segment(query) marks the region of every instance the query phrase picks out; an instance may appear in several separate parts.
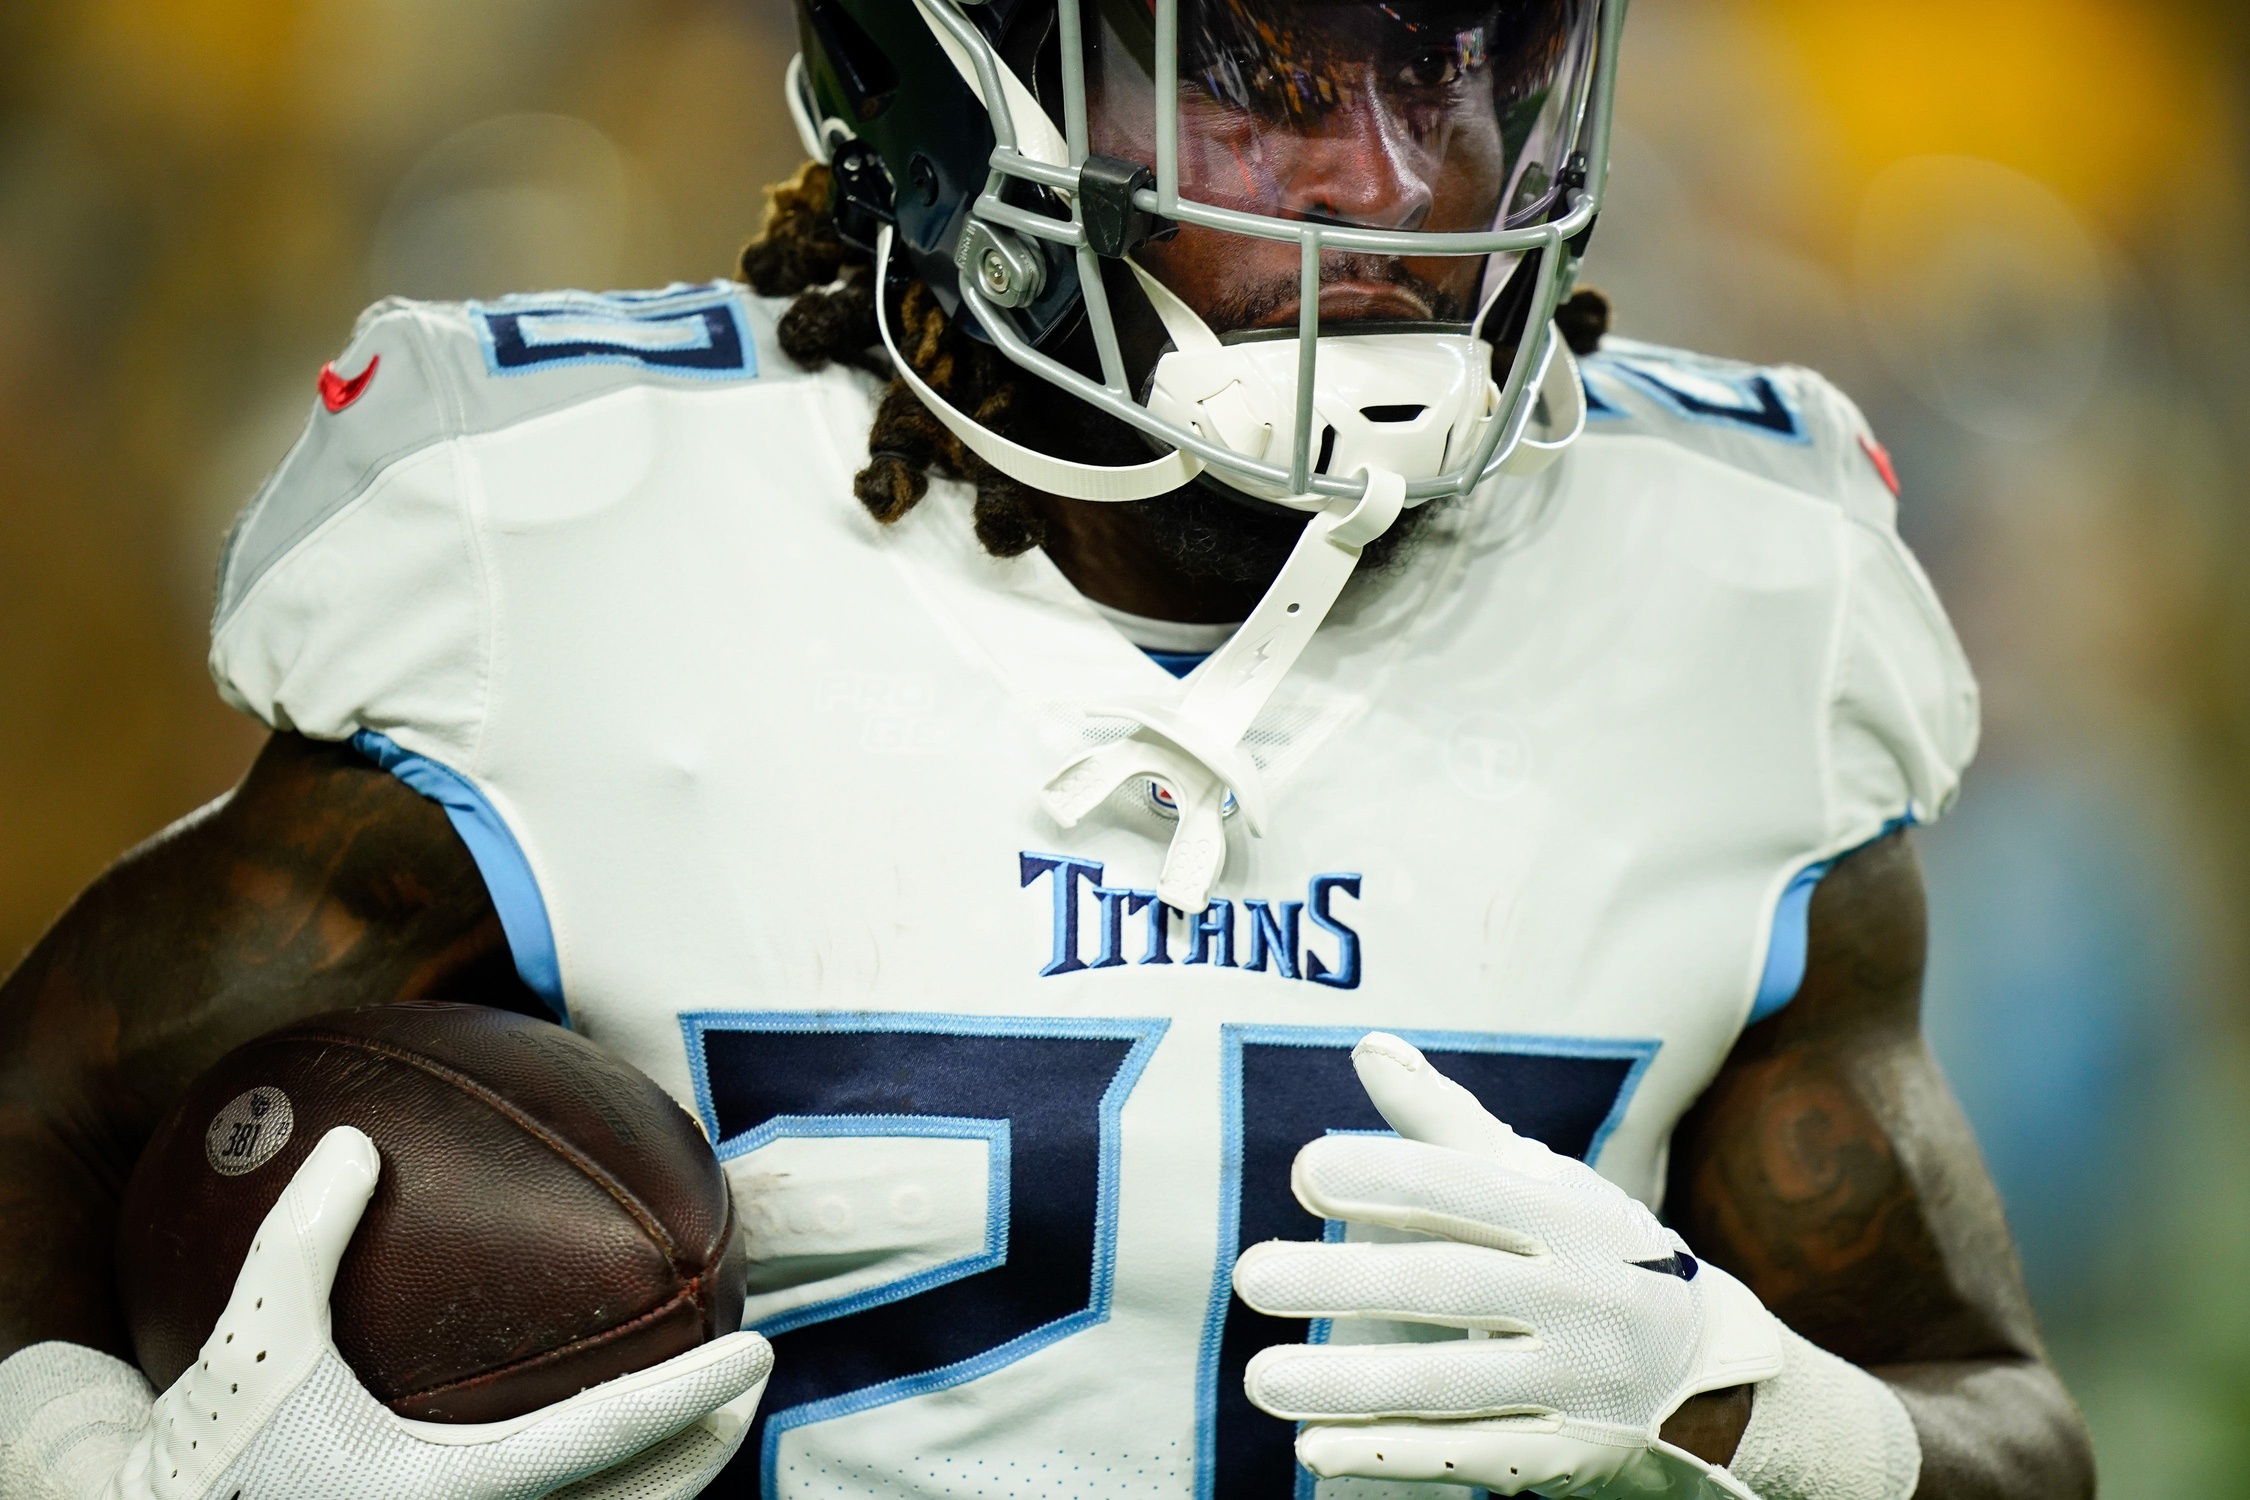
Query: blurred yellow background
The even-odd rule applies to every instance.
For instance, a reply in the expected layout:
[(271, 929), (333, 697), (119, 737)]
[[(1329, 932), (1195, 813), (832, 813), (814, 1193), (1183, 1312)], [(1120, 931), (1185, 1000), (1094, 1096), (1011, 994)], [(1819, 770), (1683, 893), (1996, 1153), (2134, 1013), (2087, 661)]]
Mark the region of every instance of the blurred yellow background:
[[(2250, 168), (2249, 15), (2238, 0), (1642, 0), (1629, 35), (1614, 197), (1588, 267), (1628, 335), (1826, 370), (1866, 406), (1906, 481), (1903, 524), (1956, 618), (1986, 690), (1986, 745), (1955, 818), (1922, 836), (1934, 901), (1930, 1027), (2006, 1192), (2060, 1362), (2093, 1422), (2111, 1497), (2250, 1494), (2250, 1097), (2250, 663)], [(213, 567), (228, 520), (288, 447), (360, 306), (386, 293), (452, 297), (561, 286), (626, 287), (721, 275), (797, 150), (777, 90), (792, 31), (785, 0), (6, 0), (0, 7), (0, 745), (0, 965), (13, 958), (110, 857), (229, 785), (260, 737), (217, 703), (201, 666)]]

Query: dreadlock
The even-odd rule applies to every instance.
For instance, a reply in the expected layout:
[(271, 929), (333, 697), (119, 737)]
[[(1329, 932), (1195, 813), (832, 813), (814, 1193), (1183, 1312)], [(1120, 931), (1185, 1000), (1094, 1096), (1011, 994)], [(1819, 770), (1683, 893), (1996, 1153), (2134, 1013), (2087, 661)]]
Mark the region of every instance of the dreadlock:
[[(879, 356), (875, 298), (879, 295), (871, 256), (844, 243), (836, 232), (827, 167), (808, 160), (790, 180), (768, 187), (764, 227), (740, 255), (740, 277), (761, 295), (792, 298), (776, 329), (783, 352), (809, 370), (841, 363), (892, 377), (879, 403), (869, 436), (869, 463), (854, 476), (854, 496), (880, 524), (895, 524), (923, 500), (931, 471), (974, 486), (974, 534), (991, 555), (1011, 558), (1044, 544), (1047, 518), (1032, 492), (976, 455), (927, 410)], [(1003, 437), (1015, 422), (1039, 423), (1043, 385), (1028, 379), (998, 351), (966, 334), (946, 316), (932, 291), (917, 279), (903, 293), (895, 325), (900, 351), (921, 379), (948, 402)], [(1556, 320), (1574, 353), (1592, 353), (1609, 327), (1609, 304), (1599, 292), (1582, 288), (1557, 312)]]
[[(762, 295), (792, 297), (776, 329), (784, 353), (810, 370), (837, 363), (890, 373), (870, 352), (878, 345), (875, 298), (879, 295), (871, 257), (842, 243), (831, 214), (828, 169), (807, 161), (792, 179), (769, 188), (764, 229), (741, 253), (741, 277)], [(973, 523), (980, 545), (997, 557), (1014, 557), (1042, 544), (1047, 521), (1030, 491), (974, 454), (929, 412), (895, 373), (879, 403), (869, 437), (869, 464), (855, 475), (854, 495), (877, 521), (887, 525), (902, 519), (925, 496), (930, 471), (974, 486)], [(955, 328), (924, 283), (910, 283), (899, 307), (896, 327), (901, 353), (933, 391), (989, 429), (1007, 436), (1011, 419), (1028, 405), (1022, 377), (1004, 356)]]
[(1556, 311), (1554, 321), (1567, 346), (1575, 355), (1584, 356), (1597, 352), (1611, 325), (1612, 307), (1605, 294), (1591, 287), (1584, 287), (1576, 290)]

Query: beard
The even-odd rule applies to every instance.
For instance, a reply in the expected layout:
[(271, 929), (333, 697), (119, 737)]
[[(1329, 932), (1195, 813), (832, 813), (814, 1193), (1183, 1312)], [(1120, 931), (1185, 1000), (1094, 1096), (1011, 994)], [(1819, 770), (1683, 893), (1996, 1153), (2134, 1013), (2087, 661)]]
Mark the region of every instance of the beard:
[[(1227, 489), (1216, 480), (1199, 480), (1186, 488), (1152, 499), (1124, 503), (1122, 507), (1149, 543), (1185, 577), (1239, 585), (1268, 584), (1280, 571), (1311, 516), (1267, 505)], [(1380, 573), (1401, 567), (1432, 517), (1451, 501), (1436, 501), (1402, 512), (1390, 529), (1363, 548), (1357, 570), (1362, 573)]]

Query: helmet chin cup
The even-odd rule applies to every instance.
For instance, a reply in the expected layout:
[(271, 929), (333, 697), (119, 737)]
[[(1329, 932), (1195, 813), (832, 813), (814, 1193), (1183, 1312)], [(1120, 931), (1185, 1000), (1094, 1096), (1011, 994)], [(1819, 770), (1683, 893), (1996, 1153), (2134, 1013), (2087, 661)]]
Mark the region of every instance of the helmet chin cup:
[[(1490, 377), (1491, 347), (1467, 334), (1412, 332), (1323, 336), (1315, 356), (1309, 465), (1313, 473), (1344, 475), (1377, 468), (1411, 480), (1436, 477), (1471, 454), (1500, 409), (1500, 390)], [(1147, 407), (1154, 415), (1190, 430), (1203, 440), (1255, 461), (1289, 464), (1303, 341), (1285, 337), (1167, 352), (1156, 365)], [(1321, 500), (1215, 467), (1212, 474), (1248, 494), (1307, 510), (1321, 508)]]

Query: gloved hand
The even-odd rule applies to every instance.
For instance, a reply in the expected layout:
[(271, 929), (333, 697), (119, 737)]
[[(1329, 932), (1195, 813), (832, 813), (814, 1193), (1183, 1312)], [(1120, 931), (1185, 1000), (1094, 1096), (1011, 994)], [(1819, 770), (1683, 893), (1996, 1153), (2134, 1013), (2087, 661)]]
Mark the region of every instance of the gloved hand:
[(340, 1126), (321, 1139), (262, 1223), (225, 1311), (194, 1367), (154, 1399), (137, 1369), (90, 1349), (58, 1342), (31, 1346), (0, 1364), (0, 1494), (12, 1500), (529, 1500), (561, 1491), (572, 1500), (687, 1500), (698, 1493), (740, 1445), (772, 1364), (771, 1348), (756, 1333), (738, 1333), (522, 1417), (488, 1425), (441, 1425), (402, 1420), (369, 1395), (330, 1340), (329, 1296), (338, 1265), (375, 1186), (380, 1160), (364, 1133)]
[[(1447, 1482), (1509, 1495), (1757, 1498), (1741, 1478), (1660, 1440), (1659, 1427), (1692, 1394), (1774, 1378), (1799, 1346), (1839, 1367), (1844, 1364), (1794, 1338), (1738, 1280), (1696, 1258), (1653, 1214), (1588, 1167), (1514, 1133), (1400, 1038), (1371, 1033), (1352, 1054), (1361, 1083), (1398, 1136), (1333, 1135), (1308, 1144), (1295, 1159), (1291, 1186), (1308, 1213), (1430, 1237), (1390, 1243), (1265, 1242), (1238, 1259), (1233, 1284), (1247, 1305), (1276, 1317), (1395, 1320), (1466, 1330), (1466, 1338), (1433, 1342), (1275, 1346), (1255, 1356), (1244, 1375), (1248, 1397), (1270, 1415), (1306, 1423), (1296, 1444), (1300, 1461), (1316, 1475)], [(1871, 1375), (1842, 1366), (1886, 1401), (1900, 1425), (1904, 1409)]]

